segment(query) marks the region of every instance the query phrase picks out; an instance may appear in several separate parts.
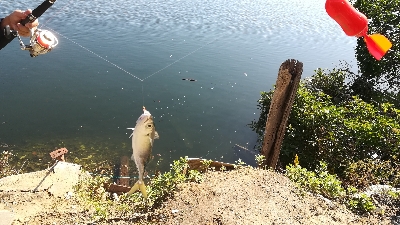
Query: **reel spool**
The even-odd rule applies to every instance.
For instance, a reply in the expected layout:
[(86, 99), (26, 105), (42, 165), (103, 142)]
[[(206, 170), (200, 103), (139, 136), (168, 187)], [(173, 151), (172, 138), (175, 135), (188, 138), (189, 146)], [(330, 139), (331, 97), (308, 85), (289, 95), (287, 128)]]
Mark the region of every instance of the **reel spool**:
[(55, 36), (54, 34), (47, 30), (36, 29), (34, 32), (31, 31), (30, 45), (27, 46), (23, 44), (22, 40), (19, 38), (20, 39), (21, 49), (24, 50), (29, 50), (30, 54), (31, 57), (35, 57), (42, 54), (45, 54), (51, 51), (58, 44), (58, 40)]
[(47, 30), (37, 29), (33, 30), (32, 28), (31, 30), (30, 43), (29, 45), (25, 45), (17, 31), (12, 30), (11, 31), (9, 26), (6, 26), (5, 31), (5, 36), (9, 39), (16, 36), (19, 40), (21, 48), (21, 50), (27, 50), (31, 53), (30, 54), (31, 57), (35, 57), (39, 55), (48, 53), (49, 52), (58, 44), (58, 40), (53, 33)]
[[(20, 36), (17, 31), (11, 30), (8, 24), (4, 29), (4, 34), (6, 38), (11, 40), (15, 37), (18, 37), (20, 44), (22, 50), (27, 50), (30, 52), (30, 56), (33, 57), (50, 52), (58, 43), (57, 38), (49, 31), (35, 28), (30, 30), (31, 35), (30, 38), (30, 45), (25, 45), (22, 41)], [(28, 15), (21, 22), (22, 25), (33, 22), (38, 18), (49, 8), (54, 4), (56, 0), (45, 0)]]

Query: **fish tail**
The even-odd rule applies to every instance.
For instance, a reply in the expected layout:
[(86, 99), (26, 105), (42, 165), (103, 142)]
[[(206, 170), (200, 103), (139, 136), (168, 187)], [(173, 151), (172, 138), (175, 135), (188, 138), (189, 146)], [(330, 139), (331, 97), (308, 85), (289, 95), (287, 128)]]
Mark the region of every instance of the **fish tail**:
[(142, 180), (138, 180), (127, 194), (128, 195), (130, 195), (134, 193), (135, 191), (140, 190), (142, 194), (145, 198), (147, 198), (147, 194), (146, 187), (143, 181)]

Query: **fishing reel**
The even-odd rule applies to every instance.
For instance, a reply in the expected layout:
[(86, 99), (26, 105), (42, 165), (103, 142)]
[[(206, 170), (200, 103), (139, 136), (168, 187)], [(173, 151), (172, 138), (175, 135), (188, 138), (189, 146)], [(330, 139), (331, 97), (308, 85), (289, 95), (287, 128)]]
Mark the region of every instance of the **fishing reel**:
[(27, 50), (31, 53), (30, 54), (31, 57), (35, 57), (39, 55), (45, 54), (49, 52), (55, 47), (57, 46), (58, 42), (58, 40), (53, 33), (47, 30), (37, 29), (31, 29), (30, 41), (30, 45), (25, 45), (17, 31), (12, 30), (11, 31), (9, 26), (5, 26), (5, 36), (9, 39), (13, 37), (18, 37), (20, 43), (21, 49), (22, 50)]

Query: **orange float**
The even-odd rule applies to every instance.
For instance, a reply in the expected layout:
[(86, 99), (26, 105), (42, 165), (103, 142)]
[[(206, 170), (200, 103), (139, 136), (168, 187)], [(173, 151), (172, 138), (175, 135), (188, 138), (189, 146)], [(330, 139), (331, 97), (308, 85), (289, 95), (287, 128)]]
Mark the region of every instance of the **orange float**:
[(340, 25), (342, 29), (348, 36), (363, 37), (366, 44), (369, 52), (375, 59), (380, 60), (387, 52), (392, 46), (391, 42), (384, 36), (380, 34), (376, 34), (368, 35), (368, 20), (366, 16), (360, 12), (355, 9), (347, 0), (327, 0), (325, 6), (326, 11), (330, 17), (336, 21)]

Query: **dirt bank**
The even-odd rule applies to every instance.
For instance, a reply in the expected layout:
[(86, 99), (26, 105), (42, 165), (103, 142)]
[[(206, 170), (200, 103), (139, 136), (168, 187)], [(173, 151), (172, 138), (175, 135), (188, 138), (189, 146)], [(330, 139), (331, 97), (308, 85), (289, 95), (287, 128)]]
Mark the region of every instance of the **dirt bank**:
[[(85, 175), (74, 167), (67, 167), (47, 176), (46, 181), (34, 192), (30, 191), (36, 188), (47, 171), (18, 175), (19, 177), (8, 177), (0, 180), (0, 215), (12, 215), (15, 224), (186, 224), (224, 224), (228, 225), (239, 224), (373, 224), (394, 224), (389, 218), (361, 217), (352, 213), (340, 205), (310, 194), (302, 195), (296, 186), (283, 175), (269, 171), (247, 168), (226, 172), (209, 172), (205, 174), (205, 180), (201, 183), (189, 183), (180, 185), (173, 198), (169, 199), (162, 207), (149, 214), (138, 216), (135, 212), (122, 218), (111, 218), (106, 221), (97, 221), (93, 216), (93, 212), (84, 210), (77, 202), (72, 187), (79, 177)], [(3, 219), (0, 224), (6, 224)]]

